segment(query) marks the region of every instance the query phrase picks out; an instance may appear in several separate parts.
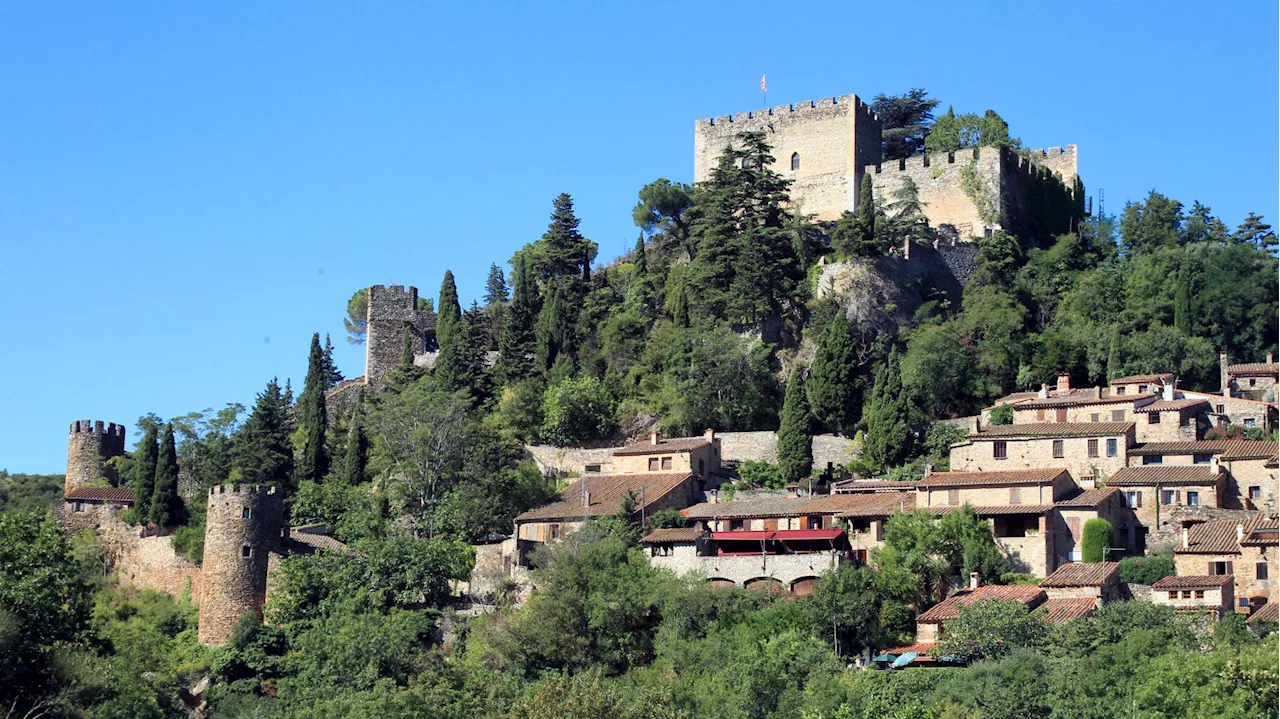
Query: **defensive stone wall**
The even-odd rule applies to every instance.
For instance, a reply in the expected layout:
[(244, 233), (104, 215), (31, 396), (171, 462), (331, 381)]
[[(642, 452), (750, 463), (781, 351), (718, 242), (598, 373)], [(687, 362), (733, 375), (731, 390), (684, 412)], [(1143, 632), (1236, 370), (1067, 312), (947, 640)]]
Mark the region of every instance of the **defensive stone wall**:
[(164, 592), (179, 598), (189, 589), (192, 602), (200, 603), (204, 593), (203, 573), (200, 567), (190, 562), (173, 549), (170, 536), (141, 536), (139, 528), (116, 522), (102, 525), (97, 531), (107, 550), (107, 556), (119, 579), (137, 587)]
[(242, 615), (252, 612), (260, 615), (265, 600), (270, 554), (279, 548), (283, 523), (282, 495), (272, 487), (221, 485), (210, 489), (207, 506), (204, 557), (203, 561), (205, 588), (198, 634), (201, 644), (222, 645), (229, 639), (232, 628)]
[(398, 366), (403, 352), (404, 333), (407, 328), (414, 337), (417, 343), (415, 356), (426, 353), (435, 331), (436, 319), (434, 313), (418, 309), (418, 292), (416, 287), (374, 285), (369, 288), (366, 321), (366, 359), (365, 377), (368, 384), (375, 384)]
[(856, 207), (862, 169), (879, 161), (881, 149), (881, 127), (877, 116), (854, 94), (840, 96), (700, 120), (695, 123), (694, 171), (695, 181), (707, 181), (728, 144), (735, 143), (737, 134), (748, 131), (765, 132), (775, 160), (772, 167), (784, 177), (793, 181), (790, 196), (804, 214), (816, 215), (819, 220), (835, 220), (844, 210)]
[(115, 470), (106, 465), (107, 459), (124, 454), (126, 430), (124, 425), (106, 424), (102, 421), (80, 420), (70, 424), (67, 470), (64, 483), (64, 493), (104, 477), (117, 485), (119, 480)]

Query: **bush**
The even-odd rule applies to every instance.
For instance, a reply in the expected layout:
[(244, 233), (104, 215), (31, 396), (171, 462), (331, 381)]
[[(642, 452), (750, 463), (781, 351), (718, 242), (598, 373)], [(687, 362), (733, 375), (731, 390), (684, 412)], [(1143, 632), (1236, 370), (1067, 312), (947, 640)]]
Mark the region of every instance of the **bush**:
[(751, 485), (761, 487), (766, 487), (774, 489), (780, 489), (785, 487), (778, 465), (760, 461), (745, 461), (738, 470), (742, 479)]
[(544, 417), (541, 433), (543, 441), (558, 445), (576, 445), (605, 437), (615, 429), (614, 414), (614, 403), (606, 388), (595, 377), (584, 376), (565, 380), (547, 389), (544, 398)]
[(190, 525), (178, 527), (174, 532), (171, 538), (171, 544), (177, 553), (185, 555), (190, 562), (198, 565), (202, 564), (202, 558), (205, 538), (204, 533), (205, 528), (203, 524), (198, 525)]
[(1165, 577), (1172, 576), (1176, 574), (1173, 556), (1165, 555), (1150, 556), (1128, 557), (1120, 561), (1120, 569), (1121, 579), (1127, 583), (1150, 585)]
[(1005, 404), (997, 407), (990, 412), (989, 417), (989, 421), (990, 425), (1009, 425), (1013, 423), (1014, 415), (1013, 405), (1009, 404)]
[(678, 510), (670, 509), (665, 509), (655, 512), (649, 516), (648, 521), (649, 526), (653, 529), (672, 528), (682, 528), (688, 526), (688, 520)]
[(1101, 518), (1087, 520), (1084, 526), (1082, 536), (1082, 549), (1083, 561), (1089, 563), (1095, 563), (1104, 561), (1106, 547), (1110, 546), (1112, 538), (1112, 528), (1110, 522)]

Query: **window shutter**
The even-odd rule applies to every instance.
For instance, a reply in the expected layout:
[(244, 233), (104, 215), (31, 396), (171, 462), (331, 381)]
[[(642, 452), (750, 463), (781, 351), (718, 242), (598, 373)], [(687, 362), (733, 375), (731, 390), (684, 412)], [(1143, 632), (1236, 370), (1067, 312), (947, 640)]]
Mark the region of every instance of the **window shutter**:
[(1137, 507), (1141, 508), (1143, 506), (1142, 497), (1142, 492), (1140, 491), (1138, 492), (1137, 493)]
[(1234, 575), (1234, 569), (1232, 560), (1231, 561), (1226, 562), (1226, 575)]

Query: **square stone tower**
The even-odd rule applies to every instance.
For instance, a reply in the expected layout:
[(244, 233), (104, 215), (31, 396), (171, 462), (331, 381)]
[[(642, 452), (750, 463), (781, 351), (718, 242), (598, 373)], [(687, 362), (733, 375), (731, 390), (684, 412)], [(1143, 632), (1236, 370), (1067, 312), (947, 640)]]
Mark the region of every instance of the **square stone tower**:
[(792, 182), (791, 197), (800, 212), (824, 220), (837, 220), (843, 211), (856, 209), (862, 174), (866, 166), (879, 164), (881, 156), (881, 127), (878, 117), (854, 94), (695, 121), (694, 178), (696, 182), (707, 181), (725, 148), (743, 131), (764, 131), (775, 158), (773, 169)]

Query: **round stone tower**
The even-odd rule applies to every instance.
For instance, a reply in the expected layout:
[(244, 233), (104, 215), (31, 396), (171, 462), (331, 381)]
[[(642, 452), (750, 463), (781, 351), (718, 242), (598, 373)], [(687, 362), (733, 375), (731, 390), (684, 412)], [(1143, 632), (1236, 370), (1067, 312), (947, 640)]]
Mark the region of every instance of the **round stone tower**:
[(64, 488), (66, 493), (105, 476), (114, 486), (120, 482), (115, 470), (106, 465), (106, 460), (125, 453), (125, 427), (111, 422), (105, 426), (103, 421), (80, 420), (72, 423), (70, 427), (67, 466)]
[(269, 554), (280, 546), (283, 521), (282, 495), (273, 487), (221, 485), (211, 489), (208, 498), (202, 573), (204, 593), (200, 608), (198, 639), (201, 644), (218, 645), (226, 643), (236, 622), (246, 613), (252, 612), (260, 616), (266, 595)]

